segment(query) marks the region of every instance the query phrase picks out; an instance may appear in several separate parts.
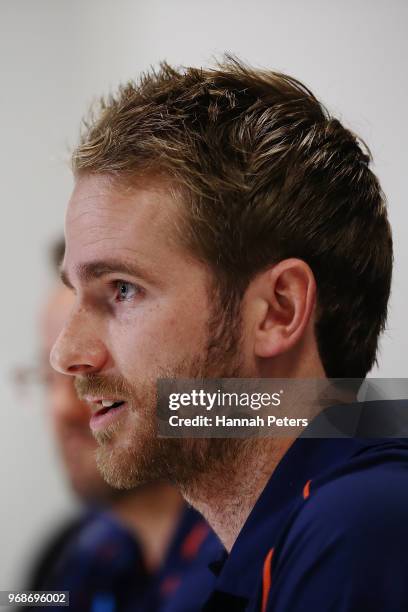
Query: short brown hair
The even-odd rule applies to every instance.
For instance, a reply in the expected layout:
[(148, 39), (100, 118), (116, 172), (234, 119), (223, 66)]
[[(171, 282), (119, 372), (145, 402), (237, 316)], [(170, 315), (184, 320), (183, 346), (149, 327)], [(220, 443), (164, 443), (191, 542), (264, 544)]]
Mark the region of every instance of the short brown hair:
[(256, 274), (280, 260), (291, 257), (301, 258), (312, 268), (318, 287), (318, 314), (315, 331), (322, 364), (328, 377), (363, 378), (375, 363), (379, 334), (384, 330), (392, 273), (392, 241), (383, 194), (377, 178), (369, 167), (371, 156), (367, 148), (329, 112), (304, 85), (292, 77), (276, 72), (254, 70), (231, 57), (213, 69), (175, 69), (166, 64), (119, 88), (117, 94), (102, 100), (98, 111), (86, 125), (72, 159), (74, 173), (107, 173), (125, 182), (141, 170), (154, 170), (166, 173), (178, 183), (186, 195), (184, 206), (190, 249), (210, 265), (225, 295), (241, 298), (248, 284)]

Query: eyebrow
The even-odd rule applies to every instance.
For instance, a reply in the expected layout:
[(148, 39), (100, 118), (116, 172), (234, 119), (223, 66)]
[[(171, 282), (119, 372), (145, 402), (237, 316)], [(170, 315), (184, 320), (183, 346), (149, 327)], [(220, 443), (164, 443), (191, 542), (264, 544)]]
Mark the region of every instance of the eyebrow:
[[(119, 260), (102, 260), (81, 264), (77, 268), (77, 274), (80, 281), (85, 284), (98, 279), (109, 274), (115, 273), (148, 278), (145, 270), (142, 270), (137, 264), (124, 262)], [(61, 267), (60, 270), (60, 278), (64, 285), (70, 289), (74, 289), (73, 285), (66, 270)]]

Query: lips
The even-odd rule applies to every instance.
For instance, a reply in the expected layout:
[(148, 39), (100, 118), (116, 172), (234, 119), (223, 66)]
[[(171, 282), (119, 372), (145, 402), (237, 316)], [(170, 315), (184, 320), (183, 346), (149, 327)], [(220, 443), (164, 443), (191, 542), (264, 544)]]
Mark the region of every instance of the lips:
[(97, 416), (105, 414), (109, 411), (111, 410), (119, 407), (125, 403), (124, 401), (117, 401), (105, 400), (101, 400), (101, 402), (97, 404), (102, 406), (102, 408), (98, 409), (94, 413), (95, 416)]
[(127, 402), (123, 400), (113, 401), (114, 400), (104, 401), (105, 406), (102, 404), (102, 400), (96, 403), (95, 400), (92, 404), (92, 415), (90, 419), (90, 428), (94, 433), (99, 432), (104, 430), (118, 421), (118, 419), (122, 418), (124, 413), (126, 412)]
[(109, 397), (108, 398), (99, 396), (84, 395), (82, 398), (85, 402), (89, 404), (93, 415), (100, 414), (104, 414), (113, 408), (117, 408), (127, 401), (119, 398)]

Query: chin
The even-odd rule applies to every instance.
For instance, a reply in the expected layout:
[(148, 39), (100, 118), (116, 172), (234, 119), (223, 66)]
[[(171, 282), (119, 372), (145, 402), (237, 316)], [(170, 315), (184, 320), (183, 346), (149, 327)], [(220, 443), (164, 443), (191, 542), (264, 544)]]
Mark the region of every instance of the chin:
[(138, 461), (133, 450), (127, 449), (122, 447), (118, 448), (114, 448), (108, 444), (104, 444), (97, 450), (96, 457), (97, 465), (100, 472), (106, 483), (110, 486), (116, 489), (131, 489), (147, 482), (151, 482), (152, 478), (147, 475), (142, 473), (138, 468)]
[(160, 444), (154, 433), (140, 430), (129, 432), (125, 440), (122, 431), (110, 432), (108, 436), (104, 435), (99, 438), (99, 445), (95, 455), (98, 468), (106, 483), (117, 489), (129, 489), (161, 478), (161, 474), (157, 474), (157, 448)]

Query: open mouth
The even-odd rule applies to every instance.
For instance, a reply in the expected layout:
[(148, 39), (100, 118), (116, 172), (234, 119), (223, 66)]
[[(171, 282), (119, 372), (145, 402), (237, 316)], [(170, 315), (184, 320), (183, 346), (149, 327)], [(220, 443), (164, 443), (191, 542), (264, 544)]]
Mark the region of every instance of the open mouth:
[(95, 413), (95, 416), (98, 416), (103, 415), (110, 411), (118, 408), (124, 404), (126, 402), (122, 401), (112, 402), (108, 402), (102, 401), (102, 408)]
[(90, 428), (95, 432), (103, 430), (117, 422), (121, 415), (126, 409), (127, 404), (126, 400), (114, 401), (103, 400), (98, 402), (100, 409), (93, 413), (90, 419)]

